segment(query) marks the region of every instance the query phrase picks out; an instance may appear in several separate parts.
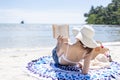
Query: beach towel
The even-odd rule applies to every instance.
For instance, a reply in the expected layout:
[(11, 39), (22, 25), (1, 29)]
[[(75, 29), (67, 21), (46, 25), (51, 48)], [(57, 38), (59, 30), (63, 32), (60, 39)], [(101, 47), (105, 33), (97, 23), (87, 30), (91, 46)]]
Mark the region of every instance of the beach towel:
[(64, 66), (56, 64), (54, 62), (51, 56), (44, 56), (42, 57), (38, 58), (40, 59), (33, 60), (27, 64), (26, 69), (29, 74), (40, 79), (41, 80), (41, 79), (44, 80), (120, 80), (120, 63), (116, 62), (112, 61), (114, 62), (110, 62), (110, 67), (106, 67), (98, 69), (90, 69), (88, 73), (88, 74), (85, 75), (81, 74), (81, 69), (76, 66)]

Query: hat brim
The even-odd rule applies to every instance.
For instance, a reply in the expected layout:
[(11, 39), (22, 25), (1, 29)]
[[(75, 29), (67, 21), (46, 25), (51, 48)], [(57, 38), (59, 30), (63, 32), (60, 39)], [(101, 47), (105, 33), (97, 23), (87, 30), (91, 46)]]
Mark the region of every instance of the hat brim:
[(79, 33), (80, 29), (78, 28), (73, 28), (72, 31), (73, 35), (75, 36)]
[(80, 32), (79, 32), (77, 36), (76, 34), (76, 38), (80, 40), (84, 45), (90, 48), (94, 48), (98, 47), (98, 46), (97, 42), (93, 39), (87, 37), (83, 34)]
[(98, 47), (98, 46), (97, 42), (93, 39), (86, 37), (83, 33), (82, 36), (81, 42), (86, 46), (90, 48), (94, 48)]

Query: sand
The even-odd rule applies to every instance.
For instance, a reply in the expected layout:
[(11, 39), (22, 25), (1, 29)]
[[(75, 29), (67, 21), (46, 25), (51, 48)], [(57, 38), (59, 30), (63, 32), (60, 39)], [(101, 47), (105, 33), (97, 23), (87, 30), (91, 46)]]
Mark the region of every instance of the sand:
[[(53, 47), (47, 47), (45, 48), (36, 48), (32, 49), (34, 48), (28, 49), (27, 48), (21, 49), (13, 49), (15, 48), (9, 49), (0, 49), (0, 80), (40, 80), (28, 74), (24, 71), (24, 69), (28, 62), (30, 62), (32, 60), (37, 59), (42, 56), (51, 55), (51, 50), (52, 52)], [(120, 57), (119, 53), (120, 55), (119, 51), (120, 53), (120, 42), (115, 42), (117, 43), (107, 43), (107, 44), (105, 43), (104, 45), (109, 48), (111, 53), (110, 54), (112, 55), (112, 59), (115, 61), (120, 62), (120, 58), (118, 57)]]

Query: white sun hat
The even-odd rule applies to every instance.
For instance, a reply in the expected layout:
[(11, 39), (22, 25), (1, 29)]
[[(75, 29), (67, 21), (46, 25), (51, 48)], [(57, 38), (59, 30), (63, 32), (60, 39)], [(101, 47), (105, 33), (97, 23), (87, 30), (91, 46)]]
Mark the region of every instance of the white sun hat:
[(86, 46), (90, 48), (94, 48), (99, 46), (98, 45), (96, 41), (94, 39), (95, 32), (93, 28), (92, 27), (92, 26), (85, 25), (80, 28), (73, 28), (72, 33), (73, 31), (74, 36), (78, 39)]
[(81, 28), (75, 27), (73, 29), (72, 27), (72, 32), (75, 37), (78, 33), (79, 33), (80, 29)]

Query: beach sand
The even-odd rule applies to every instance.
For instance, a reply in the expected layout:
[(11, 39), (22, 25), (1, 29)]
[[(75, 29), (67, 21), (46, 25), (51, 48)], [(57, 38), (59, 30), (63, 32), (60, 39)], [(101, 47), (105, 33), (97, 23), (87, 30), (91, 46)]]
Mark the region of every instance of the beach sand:
[[(42, 56), (51, 55), (51, 50), (52, 52), (53, 47), (45, 47), (47, 48), (42, 48), (26, 49), (28, 48), (20, 49), (0, 49), (0, 80), (40, 80), (28, 74), (24, 71), (24, 69), (28, 62), (30, 62), (32, 60), (40, 58)], [(115, 61), (120, 62), (120, 57), (119, 59), (120, 55), (119, 56), (120, 52), (120, 42), (116, 43), (110, 43), (104, 44), (105, 46), (109, 48), (111, 53), (110, 54), (112, 55), (112, 59)]]

